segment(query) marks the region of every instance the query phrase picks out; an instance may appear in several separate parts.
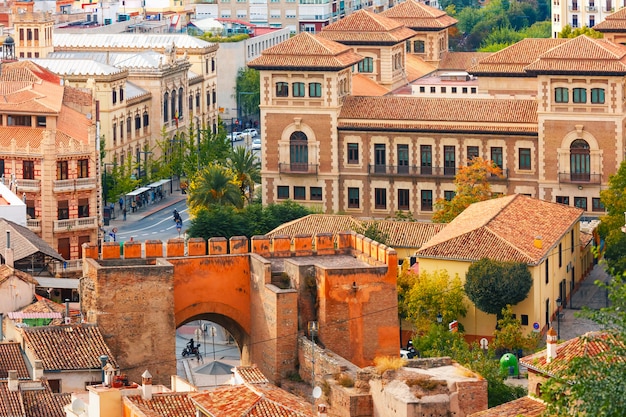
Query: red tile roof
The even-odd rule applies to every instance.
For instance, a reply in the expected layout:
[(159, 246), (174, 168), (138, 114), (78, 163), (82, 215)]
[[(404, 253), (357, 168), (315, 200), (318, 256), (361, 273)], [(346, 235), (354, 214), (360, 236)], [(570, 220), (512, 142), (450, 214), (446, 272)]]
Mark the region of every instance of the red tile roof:
[(352, 48), (333, 41), (318, 37), (306, 32), (303, 32), (270, 48), (263, 50), (261, 56), (248, 63), (249, 67), (257, 69), (286, 69), (290, 68), (302, 70), (335, 70), (349, 67), (361, 61), (363, 57), (353, 52)]
[(235, 373), (240, 376), (242, 380), (246, 383), (250, 384), (267, 383), (269, 382), (263, 373), (255, 366), (239, 366), (235, 368)]
[(26, 417), (63, 417), (66, 415), (64, 409), (65, 405), (71, 404), (71, 393), (53, 393), (50, 388), (47, 380), (42, 380), (41, 384), (44, 389), (21, 389), (21, 395), (26, 413)]
[(45, 371), (101, 369), (100, 355), (107, 355), (111, 364), (117, 368), (116, 362), (98, 327), (90, 324), (80, 324), (78, 325), (50, 326), (41, 327), (23, 328), (24, 338), (27, 348), (33, 352), (36, 359), (41, 359)]
[[(405, 59), (407, 78), (409, 82), (416, 80), (430, 73), (434, 72), (437, 68), (433, 65), (424, 61), (421, 57), (411, 54), (407, 54)], [(358, 94), (353, 90), (353, 95), (366, 95), (364, 94)]]
[(626, 8), (621, 8), (621, 9), (612, 14), (605, 17), (603, 21), (595, 25), (593, 29), (600, 32), (622, 32), (626, 31)]
[(143, 413), (147, 416), (162, 417), (196, 417), (196, 408), (190, 398), (188, 392), (169, 392), (167, 393), (155, 393), (150, 400), (144, 399), (142, 395), (131, 395), (124, 398), (124, 402), (129, 402), (135, 406)]
[(313, 417), (315, 413), (311, 412), (311, 405), (305, 402), (298, 397), (270, 384), (256, 384), (252, 386), (241, 385), (196, 393), (190, 395), (195, 404), (204, 412), (214, 416), (227, 417), (244, 417), (248, 416), (263, 417)]
[(444, 52), (437, 68), (439, 71), (446, 70), (456, 70), (465, 71), (472, 67), (493, 54), (490, 52)]
[(324, 27), (318, 36), (338, 42), (352, 45), (373, 43), (378, 44), (382, 43), (393, 44), (399, 43), (416, 35), (416, 32), (407, 28), (402, 24), (396, 21), (363, 9), (360, 10), (345, 17), (336, 22)]
[(471, 417), (539, 417), (542, 415), (546, 408), (545, 404), (540, 400), (527, 396), (500, 405), (492, 408), (468, 415)]
[(14, 370), (17, 371), (17, 379), (30, 379), (30, 375), (23, 355), (20, 348), (20, 344), (16, 342), (2, 342), (0, 345), (0, 379), (8, 379), (8, 371)]
[[(512, 261), (535, 265), (539, 264), (570, 229), (575, 227), (584, 212), (580, 209), (517, 194), (472, 204), (416, 252), (419, 258), (436, 258), (475, 261), (484, 258), (500, 261)], [(539, 249), (533, 244), (537, 235), (541, 231), (542, 245)]]
[(24, 406), (21, 398), (19, 390), (13, 391), (9, 391), (7, 381), (0, 381), (0, 416), (26, 417)]
[(590, 332), (580, 336), (566, 341), (557, 345), (556, 352), (556, 357), (548, 364), (547, 359), (546, 350), (521, 358), (520, 363), (532, 370), (546, 375), (553, 376), (559, 372), (567, 368), (568, 364), (575, 358), (586, 357), (593, 357), (610, 350), (611, 346), (620, 343), (614, 336), (609, 333), (603, 332)]
[(389, 93), (389, 90), (376, 82), (376, 81), (365, 75), (360, 73), (353, 73), (352, 78), (352, 93), (356, 95), (377, 96), (381, 96)]
[(431, 7), (415, 0), (407, 0), (389, 9), (382, 12), (381, 15), (386, 17), (391, 18), (416, 31), (425, 30), (438, 30), (447, 28), (456, 24), (458, 21), (441, 10), (436, 8)]

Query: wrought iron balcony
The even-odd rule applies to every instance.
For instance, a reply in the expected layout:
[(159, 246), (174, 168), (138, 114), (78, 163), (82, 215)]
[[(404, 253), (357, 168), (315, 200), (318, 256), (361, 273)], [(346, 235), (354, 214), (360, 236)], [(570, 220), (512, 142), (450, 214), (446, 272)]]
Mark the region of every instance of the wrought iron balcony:
[(602, 180), (601, 174), (580, 173), (562, 172), (558, 174), (559, 183), (591, 184), (601, 184)]
[(94, 229), (98, 227), (97, 217), (92, 217), (76, 218), (72, 219), (56, 220), (54, 222), (54, 232), (65, 232), (75, 230), (79, 230)]
[(61, 180), (54, 180), (53, 185), (54, 192), (66, 192), (71, 191), (84, 190), (95, 189), (97, 182), (95, 177), (88, 178), (84, 178)]
[(316, 174), (317, 176), (319, 164), (298, 163), (279, 163), (279, 174), (285, 173), (292, 174)]
[(594, 12), (597, 11), (597, 6), (595, 6), (589, 5), (591, 6), (586, 6), (586, 11), (590, 12)]
[(454, 177), (457, 171), (457, 167), (441, 167), (419, 166), (414, 166), (402, 165), (398, 166), (394, 165), (369, 165), (368, 172), (372, 175), (382, 175), (387, 176), (391, 175), (396, 176), (414, 176), (437, 177)]

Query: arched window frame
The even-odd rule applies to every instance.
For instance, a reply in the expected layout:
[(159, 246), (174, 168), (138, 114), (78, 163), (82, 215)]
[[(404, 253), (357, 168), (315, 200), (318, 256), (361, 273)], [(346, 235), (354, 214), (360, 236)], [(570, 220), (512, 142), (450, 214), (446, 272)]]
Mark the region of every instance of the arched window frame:
[(590, 181), (590, 147), (587, 141), (583, 139), (575, 139), (570, 146), (570, 176), (572, 181), (579, 182), (586, 182)]
[(164, 95), (163, 104), (163, 122), (166, 123), (169, 121), (169, 111), (168, 113), (169, 105), (169, 94), (167, 91)]
[(297, 171), (304, 172), (308, 171), (308, 139), (305, 133), (301, 131), (294, 131), (290, 136), (289, 140), (290, 154), (290, 163), (291, 171)]

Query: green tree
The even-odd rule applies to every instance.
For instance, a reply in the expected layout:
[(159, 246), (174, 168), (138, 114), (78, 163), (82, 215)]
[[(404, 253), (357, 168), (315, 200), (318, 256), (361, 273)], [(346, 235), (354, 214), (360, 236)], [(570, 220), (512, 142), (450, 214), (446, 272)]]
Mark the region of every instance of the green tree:
[(222, 166), (217, 164), (211, 164), (199, 172), (200, 173), (190, 182), (188, 202), (189, 208), (192, 213), (197, 213), (203, 208), (207, 208), (211, 205), (231, 205), (238, 208), (243, 207), (243, 200), (238, 187), (234, 180), (233, 174), (229, 170)]
[[(597, 347), (604, 345), (605, 351), (596, 355), (590, 354), (564, 362), (565, 368), (557, 371), (542, 387), (542, 397), (547, 405), (547, 412), (550, 416), (593, 417), (622, 417), (626, 408), (626, 377), (626, 306), (626, 282), (623, 275), (617, 275), (607, 286), (599, 281), (595, 284), (608, 289), (611, 306), (597, 311), (583, 310), (581, 316), (591, 319), (604, 326), (606, 335), (601, 341), (595, 339), (593, 346)], [(581, 336), (590, 342), (597, 334)]]
[(244, 236), (248, 235), (250, 229), (250, 225), (245, 216), (244, 216), (232, 206), (214, 204), (200, 209), (192, 220), (187, 232), (192, 237), (201, 237), (206, 240), (215, 237), (224, 237), (228, 239), (234, 236)]
[(626, 252), (626, 234), (620, 229), (625, 225), (626, 199), (626, 162), (622, 162), (617, 172), (613, 175), (609, 177), (608, 188), (604, 190), (600, 191), (601, 200), (606, 210), (607, 214), (601, 217), (601, 223), (599, 227), (599, 233), (605, 239), (606, 249), (604, 257), (612, 274), (616, 275), (620, 275), (626, 272), (626, 259), (623, 257)]
[(431, 273), (424, 271), (418, 275), (408, 271), (403, 274), (414, 275), (409, 279), (404, 278), (398, 281), (409, 283), (410, 287), (406, 290), (399, 286), (398, 291), (402, 291), (402, 306), (399, 306), (399, 310), (405, 312), (407, 318), (413, 322), (418, 332), (423, 333), (427, 331), (432, 323), (436, 321), (438, 315), (441, 314), (443, 323), (447, 323), (465, 316), (467, 312), (464, 288), (458, 273), (452, 278), (446, 270), (438, 270)]
[(112, 170), (113, 182), (113, 187), (108, 193), (108, 199), (113, 201), (114, 197), (124, 196), (129, 192), (136, 189), (140, 183), (136, 178), (135, 174), (137, 169), (137, 164), (133, 160), (132, 156), (128, 156), (125, 160), (123, 165), (115, 165)]
[(471, 204), (476, 202), (483, 201), (493, 198), (489, 181), (491, 175), (502, 176), (502, 170), (491, 161), (477, 157), (472, 160), (471, 165), (459, 169), (455, 179), (456, 192), (454, 197), (450, 200), (441, 199), (437, 200), (435, 205), (436, 210), (433, 216), (433, 221), (441, 223), (449, 223)]
[(584, 35), (588, 36), (592, 38), (603, 38), (603, 34), (592, 29), (586, 26), (579, 28), (573, 29), (568, 23), (562, 30), (558, 35), (558, 38), (574, 38), (579, 36)]
[(497, 328), (494, 333), (493, 347), (497, 350), (502, 350), (512, 352), (519, 350), (534, 351), (537, 347), (539, 341), (536, 333), (532, 333), (526, 337), (523, 333), (520, 321), (514, 317), (511, 305), (507, 305), (502, 311), (498, 323)]
[(502, 262), (484, 258), (471, 264), (466, 274), (465, 291), (469, 299), (482, 311), (488, 314), (495, 314), (499, 317), (508, 304), (515, 305), (526, 299), (533, 282), (531, 274), (526, 264), (514, 262)]
[(389, 234), (382, 230), (378, 221), (374, 221), (364, 223), (362, 226), (357, 227), (355, 231), (360, 234), (382, 244), (387, 244), (389, 238)]
[(257, 70), (245, 67), (239, 69), (236, 80), (234, 96), (238, 104), (238, 116), (244, 117), (251, 114), (257, 114), (260, 102), (260, 75)]
[(245, 147), (241, 146), (234, 149), (227, 163), (228, 168), (234, 173), (236, 182), (239, 186), (240, 191), (242, 196), (247, 199), (248, 203), (251, 203), (254, 193), (255, 184), (260, 182), (261, 178), (260, 171), (260, 162), (256, 157), (254, 153)]

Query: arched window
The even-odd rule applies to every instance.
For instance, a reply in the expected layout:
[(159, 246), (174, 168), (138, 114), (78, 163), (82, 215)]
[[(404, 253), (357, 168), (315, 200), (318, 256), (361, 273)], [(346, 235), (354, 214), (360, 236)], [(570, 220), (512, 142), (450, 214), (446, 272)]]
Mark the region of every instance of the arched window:
[(164, 95), (163, 106), (163, 119), (164, 123), (167, 123), (169, 120), (168, 105), (169, 107), (169, 93), (166, 92)]
[(183, 103), (184, 93), (183, 88), (181, 87), (178, 92), (178, 110), (179, 112), (178, 117), (180, 120), (183, 116), (183, 111), (184, 107)]
[(300, 131), (296, 131), (291, 134), (290, 139), (290, 162), (292, 171), (308, 171), (308, 140), (306, 134)]
[(143, 124), (144, 132), (148, 130), (147, 129), (149, 125), (149, 116), (147, 111), (144, 111), (143, 116)]
[(141, 118), (139, 114), (136, 114), (135, 117), (135, 130), (140, 130), (141, 126)]
[(570, 159), (571, 181), (590, 181), (590, 149), (588, 143), (582, 139), (575, 139), (570, 146)]
[(171, 113), (173, 118), (176, 119), (178, 118), (178, 115), (176, 111), (176, 90), (173, 90), (171, 94)]

